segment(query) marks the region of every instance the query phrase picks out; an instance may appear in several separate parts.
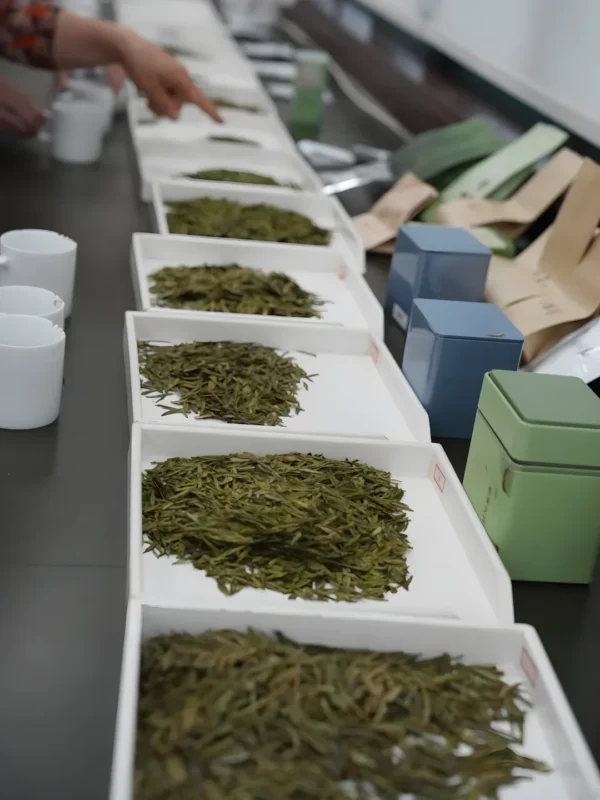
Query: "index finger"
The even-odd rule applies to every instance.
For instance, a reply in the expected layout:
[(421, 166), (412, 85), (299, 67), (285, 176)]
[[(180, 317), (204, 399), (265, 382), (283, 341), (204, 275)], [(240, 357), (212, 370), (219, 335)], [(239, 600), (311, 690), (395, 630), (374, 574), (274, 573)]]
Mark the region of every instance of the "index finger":
[(223, 124), (224, 120), (219, 113), (215, 105), (203, 94), (193, 82), (190, 76), (186, 73), (184, 78), (180, 81), (180, 88), (184, 96), (183, 99), (187, 102), (195, 104), (208, 114), (215, 122)]

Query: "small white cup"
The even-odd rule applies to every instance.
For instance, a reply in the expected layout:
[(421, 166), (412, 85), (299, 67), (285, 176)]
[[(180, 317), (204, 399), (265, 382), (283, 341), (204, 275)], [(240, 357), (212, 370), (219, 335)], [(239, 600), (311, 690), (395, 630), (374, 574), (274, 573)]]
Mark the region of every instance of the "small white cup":
[(68, 318), (71, 312), (75, 275), (77, 244), (69, 238), (53, 231), (35, 229), (12, 230), (0, 236), (0, 286), (35, 286), (48, 289), (64, 301), (64, 315)]
[(2, 286), (0, 290), (0, 315), (7, 314), (38, 316), (46, 319), (64, 330), (64, 303), (60, 297), (48, 290), (39, 287), (27, 286)]
[(85, 164), (94, 163), (101, 155), (104, 135), (106, 127), (106, 109), (102, 104), (89, 99), (76, 98), (59, 98), (53, 104), (50, 124), (52, 155), (57, 160), (68, 163)]
[(108, 133), (112, 125), (115, 108), (115, 95), (111, 87), (85, 79), (71, 78), (68, 83), (69, 88), (69, 92), (74, 98), (68, 102), (73, 102), (78, 100), (82, 100), (94, 103), (102, 111), (103, 121), (103, 130), (105, 134)]
[(40, 317), (20, 315), (0, 315), (0, 428), (20, 430), (42, 427), (55, 421), (59, 415), (63, 380), (65, 344), (65, 332), (49, 321)]

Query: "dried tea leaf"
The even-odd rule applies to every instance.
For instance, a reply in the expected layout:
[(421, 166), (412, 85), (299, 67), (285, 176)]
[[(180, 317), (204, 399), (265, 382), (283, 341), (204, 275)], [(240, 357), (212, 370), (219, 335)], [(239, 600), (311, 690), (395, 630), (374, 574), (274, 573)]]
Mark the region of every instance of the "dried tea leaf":
[(405, 532), (408, 525), (407, 506), (402, 502), (404, 493), (388, 473), (357, 461), (328, 459), (323, 456), (297, 453), (262, 456), (243, 453), (234, 455), (166, 459), (144, 473), (142, 481), (143, 531), (148, 548), (158, 556), (170, 555), (189, 562), (216, 580), (222, 592), (231, 596), (246, 587), (273, 590), (294, 598), (343, 601), (384, 600), (387, 594), (408, 588), (411, 580), (406, 559), (410, 544)]
[(238, 144), (255, 147), (261, 147), (261, 145), (255, 141), (240, 137), (233, 136), (219, 135), (213, 135), (206, 138), (210, 141), (232, 144)]
[(275, 186), (299, 190), (301, 187), (296, 184), (277, 181), (274, 178), (251, 172), (225, 169), (212, 169), (199, 171), (183, 176), (188, 178), (201, 180), (220, 181), (250, 184)]
[(274, 349), (260, 345), (230, 342), (193, 342), (174, 345), (162, 345), (141, 341), (138, 345), (139, 364), (142, 394), (163, 403), (168, 399), (168, 405), (161, 405), (167, 413), (180, 413), (200, 419), (214, 419), (235, 423), (278, 426), (282, 424), (282, 418), (303, 411), (296, 397), (300, 385), (306, 387), (310, 377), (291, 357), (281, 355)]
[(210, 97), (211, 102), (217, 107), (221, 108), (244, 111), (248, 113), (258, 114), (262, 114), (265, 112), (261, 107), (254, 104), (233, 101), (222, 97)]
[(325, 246), (329, 244), (331, 237), (331, 232), (316, 226), (307, 216), (266, 204), (247, 205), (234, 201), (218, 198), (205, 197), (196, 199), (181, 201), (171, 201), (167, 204), (170, 210), (167, 214), (168, 225), (171, 233), (192, 235), (268, 241)]
[(319, 307), (323, 305), (323, 301), (303, 289), (293, 280), (283, 273), (271, 273), (232, 264), (223, 266), (208, 266), (196, 267), (190, 266), (166, 267), (152, 274), (153, 284), (149, 290), (157, 299), (157, 305), (163, 307), (218, 312), (304, 317), (321, 317)]
[(349, 800), (397, 800), (408, 795), (429, 800), (475, 800), (498, 797), (499, 790), (549, 769), (543, 764), (517, 752), (512, 745), (522, 742), (527, 702), (519, 686), (506, 683), (502, 671), (489, 665), (466, 665), (447, 655), (427, 659), (400, 652), (383, 653), (296, 644), (280, 635), (273, 637), (254, 631), (215, 630), (198, 636), (175, 633), (146, 640), (142, 646), (136, 753), (135, 800)]

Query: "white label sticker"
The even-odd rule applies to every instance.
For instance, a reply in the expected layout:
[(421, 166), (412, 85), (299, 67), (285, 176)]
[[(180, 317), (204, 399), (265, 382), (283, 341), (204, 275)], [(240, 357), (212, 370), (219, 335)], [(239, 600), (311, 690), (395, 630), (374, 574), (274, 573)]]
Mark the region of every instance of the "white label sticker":
[(377, 343), (374, 339), (371, 339), (369, 349), (369, 354), (373, 362), (376, 364), (379, 362), (380, 355), (380, 351), (379, 347)]
[(433, 478), (440, 491), (443, 493), (445, 489), (446, 481), (445, 475), (437, 463), (434, 470), (434, 474)]
[(394, 320), (402, 330), (406, 330), (407, 328), (409, 317), (407, 313), (400, 307), (398, 303), (394, 303), (392, 309), (392, 316)]
[(523, 647), (521, 651), (520, 664), (523, 671), (527, 679), (533, 688), (535, 688), (538, 680), (538, 668), (527, 648)]

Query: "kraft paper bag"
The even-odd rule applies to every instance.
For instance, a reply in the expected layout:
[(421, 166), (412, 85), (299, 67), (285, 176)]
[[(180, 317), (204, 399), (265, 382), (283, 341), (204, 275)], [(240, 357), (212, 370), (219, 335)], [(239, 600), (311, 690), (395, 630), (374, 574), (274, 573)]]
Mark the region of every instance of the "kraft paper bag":
[(462, 227), (474, 227), (501, 224), (507, 226), (501, 229), (513, 236), (520, 233), (537, 219), (559, 198), (564, 194), (576, 178), (584, 159), (568, 148), (563, 148), (509, 199), (502, 201), (489, 200), (482, 198), (466, 198), (447, 203), (438, 208), (435, 222)]
[(585, 159), (560, 209), (554, 224), (526, 250), (513, 260), (495, 257), (491, 260), (486, 289), (486, 299), (498, 305), (525, 336), (524, 356), (526, 361), (531, 360), (600, 310), (600, 236), (597, 231), (600, 215), (600, 166), (589, 159)]
[(382, 252), (393, 252), (395, 240), (399, 226), (411, 220), (437, 196), (437, 191), (411, 173), (407, 173), (385, 194), (373, 206), (368, 213), (354, 217), (353, 221), (363, 241), (366, 251), (375, 250), (384, 245), (391, 248)]

